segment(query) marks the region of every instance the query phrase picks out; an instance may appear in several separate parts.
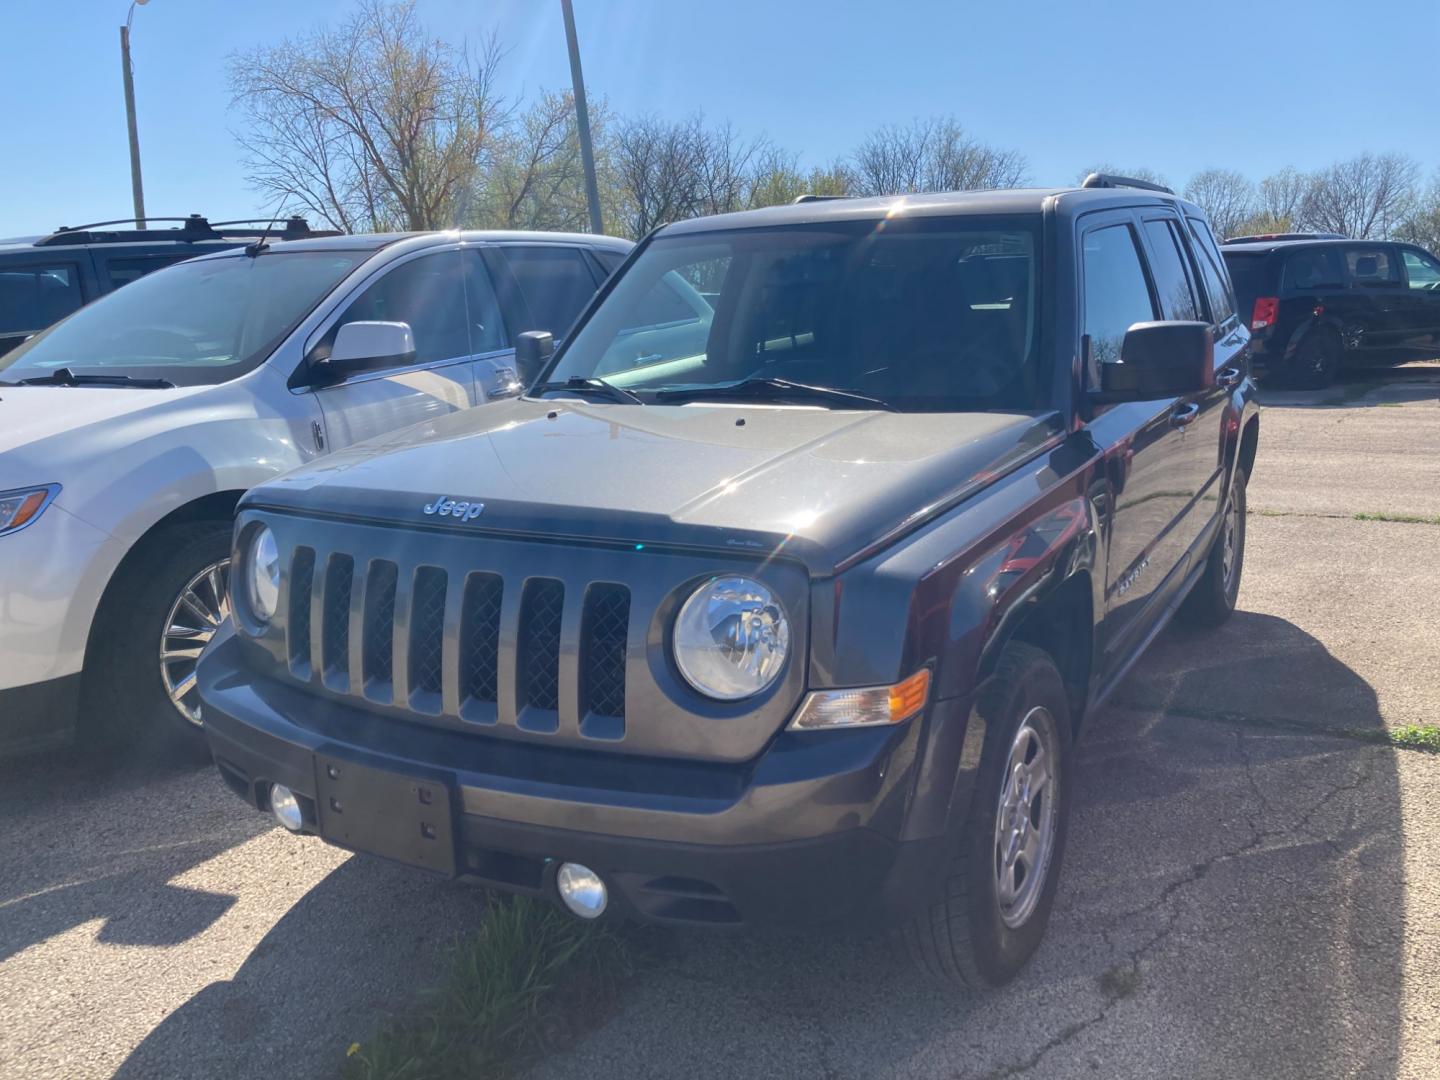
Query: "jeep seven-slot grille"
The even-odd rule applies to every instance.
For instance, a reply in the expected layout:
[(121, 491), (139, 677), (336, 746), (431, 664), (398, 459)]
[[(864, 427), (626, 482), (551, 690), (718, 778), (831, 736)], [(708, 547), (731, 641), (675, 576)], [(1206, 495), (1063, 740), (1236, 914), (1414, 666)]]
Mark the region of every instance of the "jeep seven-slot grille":
[[(631, 595), (624, 585), (596, 581), (568, 591), (565, 583), (553, 577), (507, 577), (483, 570), (459, 573), (428, 565), (406, 566), (387, 559), (357, 560), (347, 553), (322, 556), (303, 546), (293, 553), (286, 648), (291, 676), (307, 682), (317, 678), (330, 691), (478, 724), (494, 724), (501, 716), (534, 733), (555, 733), (563, 708), (579, 722), (581, 734), (601, 738), (623, 738)], [(579, 641), (566, 648), (565, 635), (578, 633)], [(320, 672), (311, 672), (311, 656), (320, 658)], [(567, 699), (565, 681), (574, 683)]]

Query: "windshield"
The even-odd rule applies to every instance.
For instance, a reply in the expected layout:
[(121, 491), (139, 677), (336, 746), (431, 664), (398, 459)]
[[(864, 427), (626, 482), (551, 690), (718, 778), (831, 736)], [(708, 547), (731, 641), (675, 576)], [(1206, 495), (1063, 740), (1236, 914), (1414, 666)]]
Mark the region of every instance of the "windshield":
[(270, 250), (252, 258), (241, 254), (184, 263), (150, 274), (100, 299), (0, 358), (0, 382), (47, 377), (66, 367), (73, 373), (159, 379), (178, 385), (214, 385), (235, 377), (257, 366), (290, 330), (351, 270), (371, 253), (367, 251), (281, 252)]
[[(1046, 391), (1037, 342), (1039, 217), (1034, 215), (875, 220), (657, 237), (624, 273), (615, 288), (563, 350), (543, 383), (599, 378), (645, 401), (702, 400), (763, 380), (777, 397), (798, 395), (772, 381), (846, 391), (906, 412), (1029, 410), (1043, 407)], [(864, 402), (835, 395), (828, 402), (834, 408), (865, 408)]]

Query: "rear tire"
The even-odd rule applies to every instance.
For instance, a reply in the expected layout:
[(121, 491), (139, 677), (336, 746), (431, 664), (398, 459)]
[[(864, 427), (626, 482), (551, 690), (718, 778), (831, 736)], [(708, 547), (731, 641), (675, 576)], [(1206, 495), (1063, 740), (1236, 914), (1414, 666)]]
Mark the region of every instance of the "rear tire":
[(1318, 389), (1330, 386), (1335, 380), (1339, 372), (1344, 351), (1340, 337), (1331, 329), (1317, 329), (1307, 335), (1300, 345), (1295, 355), (1294, 364), (1295, 383), (1303, 388)]
[(1226, 621), (1234, 611), (1243, 568), (1246, 522), (1246, 472), (1236, 463), (1219, 530), (1208, 555), (1205, 569), (1178, 611), (1177, 616), (1183, 623), (1198, 628), (1214, 628)]
[[(923, 971), (940, 981), (969, 988), (1002, 985), (1015, 977), (1038, 949), (1048, 924), (1063, 855), (1070, 800), (1069, 768), (1072, 730), (1067, 693), (1050, 655), (1028, 644), (1013, 643), (1005, 648), (995, 675), (976, 706), (987, 727), (969, 815), (953, 838), (942, 898), (911, 920), (902, 930), (910, 956)], [(1033, 865), (1021, 872), (1024, 854), (1034, 840)], [(1047, 779), (1038, 779), (1042, 760)]]
[[(205, 748), (202, 730), (194, 714), (193, 660), (213, 632), (214, 617), (228, 611), (223, 588), (230, 553), (231, 527), (228, 522), (204, 521), (172, 525), (148, 537), (120, 570), (121, 575), (108, 592), (91, 633), (84, 680), (82, 732), (108, 745), (165, 744), (201, 753)], [(181, 600), (190, 588), (199, 607), (213, 609), (208, 619)], [(178, 605), (183, 615), (172, 619)], [(216, 597), (215, 581), (222, 586)]]

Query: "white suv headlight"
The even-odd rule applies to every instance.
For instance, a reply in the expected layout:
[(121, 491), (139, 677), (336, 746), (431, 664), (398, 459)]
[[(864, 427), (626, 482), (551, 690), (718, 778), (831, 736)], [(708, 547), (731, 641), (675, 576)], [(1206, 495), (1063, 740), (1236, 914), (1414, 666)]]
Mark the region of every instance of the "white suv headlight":
[(789, 629), (785, 611), (769, 588), (753, 580), (735, 575), (709, 579), (687, 599), (676, 617), (673, 648), (676, 663), (685, 679), (699, 692), (715, 699), (733, 701), (761, 693), (779, 677), (789, 649)]
[(35, 521), (60, 491), (60, 484), (51, 484), (30, 488), (0, 492), (0, 535), (16, 532)]
[(261, 622), (267, 622), (274, 616), (278, 603), (280, 580), (280, 561), (277, 544), (272, 531), (261, 524), (251, 533), (248, 544), (247, 556), (244, 563), (248, 605), (252, 616)]

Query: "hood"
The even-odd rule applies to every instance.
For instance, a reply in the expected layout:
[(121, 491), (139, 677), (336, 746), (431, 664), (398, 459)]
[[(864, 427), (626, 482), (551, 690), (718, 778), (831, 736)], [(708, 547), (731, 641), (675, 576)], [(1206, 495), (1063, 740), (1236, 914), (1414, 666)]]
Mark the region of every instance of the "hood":
[[(337, 453), (253, 490), (246, 503), (430, 527), (791, 555), (822, 575), (874, 541), (934, 514), (1020, 462), (1061, 430), (1057, 414), (907, 414), (727, 403), (641, 406), (519, 399), (455, 413)], [(472, 504), (462, 516), (427, 515), (423, 510), (446, 498)]]
[(31, 445), (47, 438), (144, 411), (158, 404), (171, 402), (207, 387), (162, 389), (118, 387), (56, 386), (0, 386), (0, 454)]

